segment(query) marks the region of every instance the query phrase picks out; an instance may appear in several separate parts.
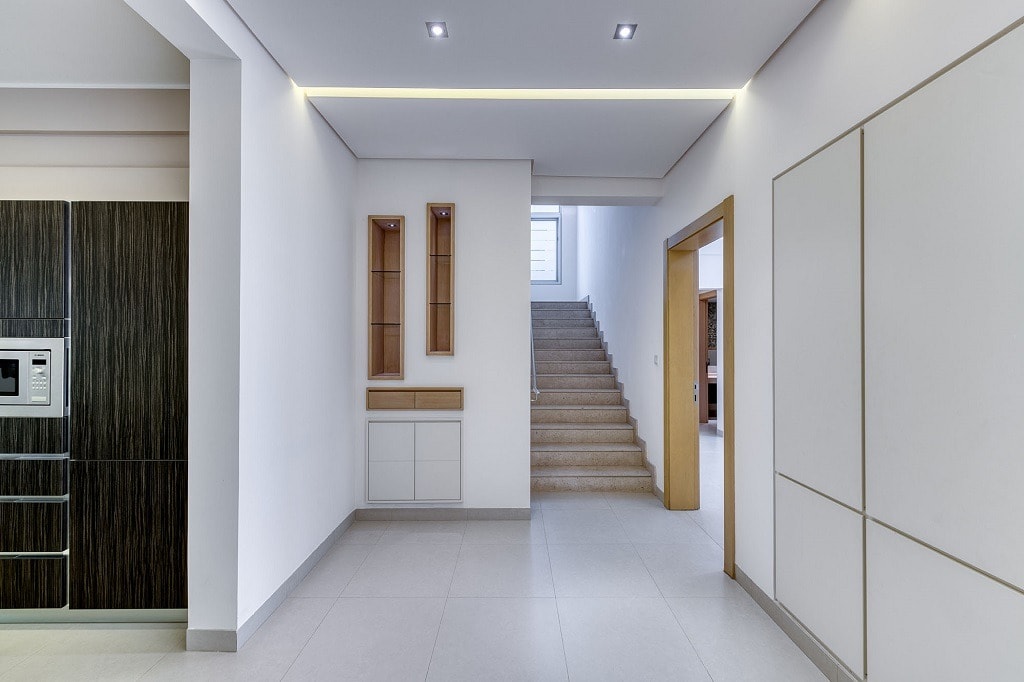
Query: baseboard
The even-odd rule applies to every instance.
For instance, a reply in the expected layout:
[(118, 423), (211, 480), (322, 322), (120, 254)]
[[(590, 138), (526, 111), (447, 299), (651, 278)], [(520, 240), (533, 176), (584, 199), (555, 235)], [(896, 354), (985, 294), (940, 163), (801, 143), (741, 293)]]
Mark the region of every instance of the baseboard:
[(736, 581), (799, 648), (818, 669), (832, 682), (861, 682), (861, 678), (857, 677), (835, 658), (831, 652), (821, 643), (778, 602), (771, 598), (758, 586), (736, 564), (735, 569)]
[(531, 516), (531, 508), (416, 508), (376, 507), (372, 508), (357, 509), (354, 516), (358, 520), (387, 521), (433, 521), (456, 520), (529, 520)]
[(356, 519), (356, 512), (352, 511), (282, 584), (247, 621), (236, 630), (209, 630), (189, 628), (186, 633), (186, 649), (192, 651), (208, 651), (237, 652), (283, 602)]

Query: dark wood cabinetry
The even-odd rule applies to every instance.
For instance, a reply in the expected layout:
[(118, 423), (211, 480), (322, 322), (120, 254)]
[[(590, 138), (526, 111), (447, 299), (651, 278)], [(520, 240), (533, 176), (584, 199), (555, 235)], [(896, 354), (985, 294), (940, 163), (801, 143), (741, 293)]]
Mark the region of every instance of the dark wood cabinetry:
[(187, 378), (188, 214), (185, 203), (85, 202), (72, 205), (72, 354), (70, 449), (70, 608), (108, 609), (183, 608), (186, 604)]
[(67, 243), (67, 203), (58, 201), (0, 201), (0, 278), (0, 319), (19, 318), (61, 319), (66, 317), (67, 275), (66, 255)]
[(0, 609), (61, 608), (67, 604), (66, 593), (66, 557), (57, 556), (53, 557), (0, 557)]
[(187, 599), (186, 518), (187, 463), (183, 461), (139, 461), (71, 461), (70, 608), (75, 609), (97, 609), (184, 608)]
[(0, 552), (9, 552), (59, 553), (67, 549), (66, 529), (67, 503), (60, 501), (2, 501), (0, 505)]
[(75, 460), (109, 460), (118, 459), (173, 460), (185, 459), (187, 432), (187, 351), (188, 231), (187, 204), (164, 203), (86, 202), (72, 205), (72, 342), (71, 423), (72, 455)]

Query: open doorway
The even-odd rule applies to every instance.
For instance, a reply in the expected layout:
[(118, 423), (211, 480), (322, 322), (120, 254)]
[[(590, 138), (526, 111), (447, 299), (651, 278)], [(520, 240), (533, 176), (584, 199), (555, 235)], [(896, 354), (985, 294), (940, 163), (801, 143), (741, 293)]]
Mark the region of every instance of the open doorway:
[[(711, 472), (715, 465), (710, 456), (702, 463), (701, 451), (702, 435), (711, 456), (714, 447), (721, 447), (721, 538), (723, 542), (723, 570), (733, 578), (735, 550), (734, 513), (733, 365), (733, 198), (728, 198), (666, 241), (664, 332), (664, 441), (665, 507), (675, 510), (701, 510), (702, 478), (707, 480), (710, 495), (718, 495)], [(702, 301), (700, 281), (700, 250), (719, 240), (721, 245), (722, 288), (715, 288), (715, 315), (727, 332), (715, 339), (716, 418), (714, 428), (702, 427), (703, 397), (711, 396), (700, 391), (709, 371), (707, 340), (707, 321), (702, 319), (702, 307), (706, 316), (708, 295)], [(714, 504), (708, 504), (705, 522), (715, 519)], [(723, 422), (721, 440), (716, 442), (719, 422)], [(707, 464), (708, 474), (702, 477), (702, 464)]]

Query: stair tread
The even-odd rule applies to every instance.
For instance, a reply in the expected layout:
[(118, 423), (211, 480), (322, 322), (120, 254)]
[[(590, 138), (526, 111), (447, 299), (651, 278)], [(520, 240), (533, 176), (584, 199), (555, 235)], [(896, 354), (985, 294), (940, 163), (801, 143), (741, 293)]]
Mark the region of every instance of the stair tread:
[(577, 429), (582, 430), (621, 430), (628, 429), (632, 430), (632, 426), (625, 422), (605, 423), (597, 422), (593, 423), (579, 422), (554, 422), (550, 423), (532, 423), (531, 428), (535, 430), (573, 430)]
[[(541, 389), (541, 393), (616, 393), (620, 392), (619, 389), (613, 388), (548, 388), (546, 389)], [(573, 375), (571, 376), (591, 377), (596, 375)], [(548, 376), (568, 376), (566, 375), (545, 375)]]
[(644, 467), (640, 466), (611, 465), (593, 466), (531, 466), (531, 477), (650, 477), (650, 471)]
[(640, 452), (641, 448), (637, 444), (621, 443), (540, 443), (531, 445), (531, 452), (564, 452), (568, 453), (583, 452)]
[(576, 404), (554, 405), (543, 405), (533, 404), (530, 409), (537, 410), (626, 410), (627, 408), (623, 405), (608, 405)]

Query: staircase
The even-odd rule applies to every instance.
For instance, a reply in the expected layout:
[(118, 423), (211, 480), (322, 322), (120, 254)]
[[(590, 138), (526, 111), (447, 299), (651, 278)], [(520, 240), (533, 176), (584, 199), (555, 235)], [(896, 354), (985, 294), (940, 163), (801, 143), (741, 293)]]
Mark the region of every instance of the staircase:
[(647, 492), (652, 490), (651, 474), (643, 465), (643, 456), (609, 360), (586, 302), (532, 302), (532, 314), (537, 382), (540, 393), (531, 408), (531, 489), (537, 491), (614, 491)]

